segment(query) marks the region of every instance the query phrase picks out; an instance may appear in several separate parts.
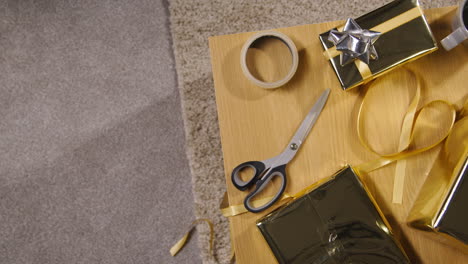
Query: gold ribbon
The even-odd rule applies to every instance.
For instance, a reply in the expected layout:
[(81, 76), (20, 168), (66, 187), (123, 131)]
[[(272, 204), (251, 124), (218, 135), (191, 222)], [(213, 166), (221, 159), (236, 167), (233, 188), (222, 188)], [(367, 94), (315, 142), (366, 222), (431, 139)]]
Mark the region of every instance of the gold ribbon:
[(454, 125), (452, 130), (446, 140), (443, 148), (436, 159), (432, 168), (428, 175), (424, 184), (421, 189), (408, 217), (408, 221), (410, 225), (427, 230), (428, 228), (437, 231), (438, 222), (443, 218), (446, 209), (445, 205), (449, 204), (452, 199), (450, 193), (456, 191), (456, 187), (461, 175), (459, 174), (468, 156), (468, 99), (463, 108), (457, 115), (459, 118)]
[[(240, 204), (229, 206), (229, 202), (227, 197), (227, 193), (225, 193), (224, 196), (223, 200), (220, 207), (221, 212), (225, 217), (229, 217), (242, 214), (247, 212), (249, 211), (245, 208), (244, 204)], [(263, 198), (252, 201), (253, 208), (254, 207), (258, 207), (264, 204), (274, 198), (274, 196), (269, 196), (264, 198)], [(284, 192), (279, 200), (279, 201), (283, 201), (287, 199), (295, 198), (296, 197), (285, 192)]]
[[(204, 218), (200, 218), (192, 222), (191, 226), (181, 239), (174, 244), (169, 251), (172, 256), (175, 256), (185, 245), (191, 233), (197, 225), (198, 225), (205, 222), (209, 225), (210, 229), (209, 252), (212, 259), (216, 262), (217, 262), (213, 253), (214, 235), (214, 226), (212, 222), (208, 219)], [(231, 246), (230, 262), (228, 263), (234, 263), (235, 259), (235, 253), (233, 248)], [(227, 193), (225, 193), (222, 204), (226, 200), (227, 202)], [(231, 234), (231, 239), (232, 239), (233, 236)], [(232, 245), (232, 241), (231, 241), (231, 245)]]
[[(245, 208), (243, 204), (234, 205), (229, 207), (229, 202), (227, 197), (227, 193), (225, 193), (223, 200), (220, 207), (222, 213), (225, 217), (229, 217), (239, 215), (248, 212)], [(293, 200), (302, 196), (311, 190), (315, 189), (315, 188), (323, 183), (329, 179), (324, 178), (305, 188), (295, 194), (291, 195), (285, 192), (279, 200), (280, 202), (282, 201)], [(260, 206), (266, 202), (270, 201), (275, 196), (269, 196), (264, 198), (253, 201), (254, 207)]]
[[(421, 16), (423, 13), (419, 5), (409, 10), (370, 29), (370, 30), (379, 32), (383, 34), (388, 32)], [(372, 72), (367, 64), (357, 59), (354, 62), (364, 81), (365, 80), (372, 76)], [(339, 55), (340, 55), (340, 51), (336, 50), (336, 46), (326, 49), (323, 53), (327, 60), (329, 60)], [(337, 27), (338, 31), (343, 31), (344, 25)]]
[[(446, 183), (446, 188), (438, 187), (444, 191), (443, 202), (446, 206), (441, 206), (432, 220), (431, 226), (437, 228), (440, 222), (444, 217), (446, 213), (447, 207), (453, 200), (453, 193), (457, 192), (457, 188), (460, 184), (461, 170), (468, 158), (468, 115), (455, 123), (453, 130), (448, 137), (444, 146), (445, 148), (443, 154), (446, 159), (447, 165), (442, 167), (433, 167), (430, 173), (436, 173), (440, 178), (441, 174), (445, 172), (442, 168), (449, 168), (452, 170), (446, 174), (451, 176)], [(432, 197), (436, 198), (437, 196)]]
[(447, 139), (445, 146), (445, 150), (448, 156), (448, 161), (450, 164), (452, 166), (468, 155), (468, 97), (464, 105), (458, 114), (460, 118), (455, 124), (453, 129)]
[[(431, 101), (427, 104), (418, 110), (418, 106), (421, 96), (421, 80), (413, 71), (403, 68), (407, 74), (413, 77), (416, 81), (415, 94), (410, 104), (404, 117), (401, 129), (400, 138), (397, 152), (391, 153), (383, 153), (375, 150), (364, 137), (364, 120), (363, 116), (368, 112), (365, 107), (367, 102), (365, 95), (360, 106), (357, 119), (357, 131), (358, 137), (362, 145), (368, 150), (380, 156), (378, 159), (357, 166), (356, 169), (364, 173), (367, 173), (387, 165), (397, 160), (395, 172), (395, 176), (393, 192), (393, 203), (402, 203), (406, 165), (406, 158), (431, 149), (443, 141), (449, 134), (453, 127), (456, 117), (456, 111), (453, 105), (448, 102), (440, 100)], [(422, 133), (432, 129), (429, 127), (435, 122), (432, 120), (437, 111), (443, 114), (443, 118), (439, 118), (437, 123), (442, 129), (437, 129), (438, 135), (430, 138)], [(370, 84), (369, 89), (377, 83), (382, 81), (386, 78), (383, 77)], [(417, 132), (419, 137), (414, 137)]]
[(372, 75), (372, 73), (369, 66), (364, 62), (360, 60), (355, 60), (354, 63), (356, 66), (363, 79), (364, 80), (365, 80), (369, 79)]
[(198, 225), (205, 222), (209, 224), (210, 230), (210, 241), (209, 239), (210, 248), (209, 246), (210, 253), (213, 257), (213, 248), (214, 234), (214, 230), (213, 223), (208, 219), (207, 219), (201, 218), (203, 219), (198, 219), (192, 222), (191, 226), (189, 229), (181, 239), (177, 242), (174, 245), (170, 250), (170, 255), (175, 256), (184, 246), (191, 233), (197, 225)]

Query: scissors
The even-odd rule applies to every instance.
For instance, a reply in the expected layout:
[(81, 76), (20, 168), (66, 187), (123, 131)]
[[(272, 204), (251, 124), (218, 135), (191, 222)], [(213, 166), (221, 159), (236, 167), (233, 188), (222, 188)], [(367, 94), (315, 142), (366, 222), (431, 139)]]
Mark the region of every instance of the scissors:
[[(255, 185), (255, 189), (247, 195), (244, 201), (244, 206), (248, 211), (256, 213), (263, 211), (273, 205), (281, 196), (285, 189), (287, 181), (285, 167), (292, 160), (317, 120), (319, 115), (323, 109), (330, 93), (330, 89), (326, 89), (304, 119), (287, 146), (281, 154), (272, 158), (262, 161), (251, 161), (245, 162), (237, 166), (232, 172), (231, 178), (234, 185), (239, 190), (243, 191)], [(262, 191), (275, 176), (281, 179), (281, 186), (279, 190), (270, 201), (260, 206), (255, 207), (251, 204), (252, 198)], [(246, 181), (242, 180), (239, 174), (241, 171), (250, 168), (254, 170), (253, 175), (250, 180)]]

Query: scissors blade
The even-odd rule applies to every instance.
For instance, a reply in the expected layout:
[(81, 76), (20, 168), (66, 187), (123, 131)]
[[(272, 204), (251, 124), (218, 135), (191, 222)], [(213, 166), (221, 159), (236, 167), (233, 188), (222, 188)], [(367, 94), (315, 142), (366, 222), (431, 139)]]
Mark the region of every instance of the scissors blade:
[(276, 165), (281, 164), (287, 164), (291, 160), (292, 160), (313, 126), (317, 120), (319, 115), (323, 109), (330, 93), (330, 89), (325, 90), (312, 108), (302, 122), (300, 126), (289, 143), (287, 147), (282, 154), (277, 157), (277, 160), (274, 161)]
[(304, 119), (301, 124), (291, 141), (291, 143), (296, 143), (299, 147), (307, 136), (312, 128), (316, 122), (326, 103), (330, 93), (330, 89), (326, 89), (322, 94), (315, 104)]

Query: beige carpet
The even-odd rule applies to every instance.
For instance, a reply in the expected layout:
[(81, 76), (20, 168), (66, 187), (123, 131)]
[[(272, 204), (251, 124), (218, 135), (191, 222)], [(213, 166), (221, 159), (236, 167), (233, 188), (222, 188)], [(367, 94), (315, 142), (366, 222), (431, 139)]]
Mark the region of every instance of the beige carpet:
[[(214, 91), (208, 45), (208, 37), (218, 35), (252, 31), (337, 20), (341, 20), (351, 17), (357, 17), (391, 1), (375, 0), (359, 0), (337, 1), (311, 0), (304, 1), (298, 0), (266, 0), (262, 1), (234, 0), (229, 1), (215, 0), (203, 0), (199, 1), (185, 0), (171, 0), (170, 5), (171, 26), (177, 71), (186, 132), (187, 146), (187, 153), (191, 168), (196, 218), (211, 218), (215, 225), (215, 255), (220, 263), (228, 263), (230, 254), (230, 243), (228, 221), (219, 212), (219, 203), (225, 190), (225, 183), (222, 158), (222, 153), (219, 135)], [(204, 263), (211, 263), (208, 248), (209, 228), (202, 225), (199, 229), (199, 244)], [(430, 8), (457, 4), (457, 0), (428, 0), (420, 2), (424, 8)]]
[(20, 0), (0, 0), (0, 264), (108, 264), (201, 263), (197, 243), (190, 243), (183, 253), (174, 258), (167, 251), (179, 237), (180, 226), (187, 227), (187, 219), (193, 218), (193, 200), (189, 167), (185, 154), (185, 138), (170, 35), (168, 4), (166, 0), (137, 1), (119, 0), (106, 1)]

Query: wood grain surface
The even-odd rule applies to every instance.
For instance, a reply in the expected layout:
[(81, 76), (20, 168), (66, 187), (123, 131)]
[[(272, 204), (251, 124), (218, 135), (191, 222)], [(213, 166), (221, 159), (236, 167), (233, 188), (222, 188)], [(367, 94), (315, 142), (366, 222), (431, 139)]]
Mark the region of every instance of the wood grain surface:
[[(304, 117), (324, 89), (331, 88), (332, 92), (325, 108), (299, 152), (287, 167), (288, 186), (285, 191), (292, 194), (322, 178), (332, 175), (346, 164), (357, 165), (378, 157), (365, 149), (359, 142), (356, 131), (356, 119), (358, 110), (365, 89), (357, 88), (346, 92), (342, 90), (329, 62), (325, 58), (317, 35), (344, 22), (343, 21), (275, 29), (291, 37), (299, 51), (299, 68), (293, 79), (284, 86), (273, 90), (262, 89), (251, 84), (242, 73), (239, 61), (241, 46), (254, 32), (212, 37), (209, 40), (224, 161), (225, 173), (228, 195), (231, 204), (241, 204), (247, 193), (237, 190), (231, 183), (230, 174), (233, 168), (242, 162), (250, 160), (263, 160), (278, 154), (283, 150)], [(414, 263), (468, 263), (468, 255), (438, 242), (429, 235), (406, 226), (406, 218), (440, 148), (436, 148), (408, 159), (403, 204), (392, 204), (393, 181), (395, 168), (393, 164), (366, 175), (364, 180), (373, 194), (391, 225), (395, 234)], [(442, 49), (406, 65), (423, 77), (422, 100), (419, 106), (436, 99), (448, 100), (459, 107), (468, 95), (468, 51), (466, 46), (460, 45), (449, 53)], [(404, 80), (404, 72), (398, 69), (383, 77), (386, 81), (379, 84), (390, 87), (373, 109), (367, 137), (380, 147), (389, 149), (397, 147), (401, 120), (412, 95), (404, 90), (415, 82)], [(230, 225), (237, 263), (277, 263), (263, 237), (255, 225), (256, 220), (278, 206), (258, 214), (248, 213), (230, 218)], [(426, 10), (426, 15), (438, 42), (451, 32), (451, 22), (456, 7)], [(249, 65), (261, 78), (272, 79), (272, 75), (284, 72), (284, 68), (278, 68), (267, 55), (258, 51), (249, 54)], [(272, 46), (265, 50), (277, 56), (291, 56), (273, 42)], [(274, 187), (266, 190), (265, 195), (274, 194)], [(395, 93), (387, 92), (395, 88)]]

